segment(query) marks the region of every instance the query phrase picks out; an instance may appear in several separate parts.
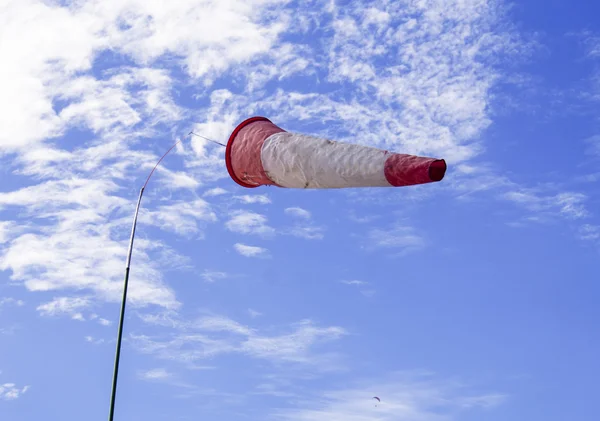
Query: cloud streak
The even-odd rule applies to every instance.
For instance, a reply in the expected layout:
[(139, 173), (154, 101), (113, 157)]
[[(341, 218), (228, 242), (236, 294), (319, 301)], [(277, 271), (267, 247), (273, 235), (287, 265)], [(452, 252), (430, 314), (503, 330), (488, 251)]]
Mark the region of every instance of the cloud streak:
[[(507, 395), (496, 393), (469, 393), (458, 385), (426, 376), (402, 373), (397, 373), (387, 378), (360, 382), (335, 390), (317, 390), (318, 395), (294, 408), (277, 410), (273, 415), (281, 419), (292, 421), (314, 421), (339, 420), (366, 421), (376, 419), (382, 421), (393, 421), (414, 420), (425, 421), (458, 420), (463, 412), (472, 411), (476, 413), (483, 410), (491, 410), (500, 405), (507, 399)], [(376, 395), (382, 399), (380, 403), (371, 398)]]
[(250, 234), (268, 237), (275, 235), (275, 229), (271, 227), (267, 224), (267, 219), (264, 215), (253, 212), (242, 210), (236, 210), (231, 213), (231, 218), (226, 222), (225, 227), (232, 232), (243, 234)]
[(239, 243), (235, 243), (234, 247), (237, 252), (243, 256), (248, 257), (269, 257), (269, 251), (264, 248), (256, 246), (252, 246)]
[(0, 385), (0, 400), (15, 400), (21, 397), (25, 393), (29, 390), (30, 386), (18, 387), (13, 383), (5, 383)]
[[(132, 342), (139, 351), (154, 355), (159, 358), (189, 364), (227, 354), (237, 354), (259, 359), (265, 359), (273, 363), (284, 362), (308, 365), (318, 365), (322, 360), (320, 355), (311, 351), (314, 346), (340, 339), (348, 333), (339, 326), (319, 327), (309, 320), (303, 320), (290, 326), (290, 332), (272, 335), (264, 335), (257, 329), (248, 327), (224, 316), (213, 316), (203, 317), (193, 321), (184, 321), (176, 317), (167, 323), (178, 331), (161, 338), (144, 335), (131, 335)], [(146, 322), (163, 324), (164, 320), (153, 318), (145, 318)]]
[(370, 250), (381, 249), (386, 249), (399, 250), (398, 254), (403, 255), (423, 249), (426, 245), (425, 241), (421, 236), (416, 233), (414, 228), (409, 226), (396, 225), (390, 229), (384, 229), (374, 228), (370, 230), (367, 235), (367, 245)]

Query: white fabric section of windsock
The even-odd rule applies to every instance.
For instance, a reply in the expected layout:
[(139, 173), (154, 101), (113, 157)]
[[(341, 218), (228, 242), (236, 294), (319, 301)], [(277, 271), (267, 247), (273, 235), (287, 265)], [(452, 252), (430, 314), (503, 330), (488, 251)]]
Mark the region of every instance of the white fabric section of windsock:
[(321, 138), (288, 132), (281, 132), (272, 135), (265, 140), (261, 152), (261, 160), (265, 172), (271, 180), (281, 187), (296, 188), (342, 188), (353, 187), (384, 186), (391, 187), (385, 176), (384, 165), (389, 153), (379, 149), (351, 144), (336, 142)]
[(251, 188), (263, 185), (272, 185), (291, 188), (333, 188), (406, 186), (441, 181), (446, 173), (446, 164), (444, 160), (396, 153), (370, 147), (334, 141), (312, 136), (287, 132), (264, 117), (252, 117), (239, 124), (231, 134), (226, 148), (225, 157), (228, 172), (234, 181), (244, 187)]

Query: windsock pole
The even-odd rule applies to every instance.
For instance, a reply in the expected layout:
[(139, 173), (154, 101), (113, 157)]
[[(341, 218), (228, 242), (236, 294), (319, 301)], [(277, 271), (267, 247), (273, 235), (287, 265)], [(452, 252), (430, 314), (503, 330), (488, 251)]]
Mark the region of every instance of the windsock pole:
[(116, 398), (117, 383), (120, 358), (122, 337), (128, 286), (131, 261), (134, 240), (137, 221), (141, 202), (144, 191), (151, 177), (158, 166), (165, 156), (182, 141), (179, 140), (160, 158), (148, 176), (143, 186), (140, 191), (134, 215), (131, 232), (126, 262), (125, 276), (124, 281), (119, 320), (114, 367), (112, 381), (109, 415), (108, 420), (113, 421)]
[(121, 344), (125, 310), (129, 277), (131, 259), (134, 239), (136, 226), (140, 205), (144, 190), (143, 186), (140, 191), (138, 200), (135, 211), (132, 227), (128, 250), (127, 260), (124, 283), (122, 297), (119, 321), (114, 367), (111, 392), (109, 417), (109, 421), (113, 421), (116, 395), (117, 381), (120, 358)]

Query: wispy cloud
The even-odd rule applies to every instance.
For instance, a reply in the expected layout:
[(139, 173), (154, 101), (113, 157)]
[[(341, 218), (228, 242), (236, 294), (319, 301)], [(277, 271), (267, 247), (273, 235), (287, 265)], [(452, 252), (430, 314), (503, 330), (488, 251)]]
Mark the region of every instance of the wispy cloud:
[(359, 280), (342, 280), (341, 283), (348, 285), (359, 286), (363, 286), (368, 284), (367, 282)]
[[(169, 145), (192, 123), (193, 113), (176, 103), (179, 89), (172, 70), (178, 66), (190, 80), (203, 79), (192, 94), (208, 98), (215, 107), (222, 100), (221, 91), (209, 92), (210, 84), (226, 70), (266, 55), (288, 26), (279, 2), (268, 1), (222, 3), (209, 1), (200, 9), (194, 1), (178, 2), (159, 8), (132, 0), (109, 3), (94, 0), (83, 5), (12, 1), (0, 18), (0, 29), (16, 42), (0, 46), (4, 64), (0, 89), (10, 101), (0, 102), (0, 155), (10, 153), (13, 173), (27, 177), (26, 187), (0, 193), (0, 209), (20, 208), (0, 225), (0, 270), (12, 271), (11, 278), (31, 291), (59, 290), (63, 293), (85, 290), (101, 301), (118, 301), (131, 214), (136, 198), (130, 187), (156, 163), (156, 142), (166, 138)], [(225, 176), (222, 149), (197, 139), (187, 140), (172, 153), (181, 155), (185, 171), (172, 170), (165, 161), (154, 175), (153, 186), (177, 193), (192, 192), (207, 182)], [(133, 305), (157, 305), (175, 309), (179, 304), (172, 289), (163, 283), (161, 269), (155, 263), (166, 249), (159, 241), (136, 242), (136, 270), (132, 272), (130, 296)], [(209, 204), (199, 199), (171, 200), (172, 206), (154, 202), (148, 192), (140, 216), (141, 225), (148, 224), (185, 236), (202, 234), (202, 225), (216, 221)], [(225, 135), (239, 117), (234, 111), (208, 115)], [(213, 188), (205, 192), (207, 198), (226, 193), (225, 189)], [(34, 30), (21, 37), (24, 21)], [(62, 138), (77, 130), (77, 142)], [(105, 57), (116, 58), (109, 68), (104, 68)], [(68, 39), (54, 35), (66, 31), (73, 35)], [(163, 66), (166, 53), (169, 66)]]
[(340, 283), (358, 288), (360, 293), (366, 297), (371, 297), (375, 295), (376, 291), (375, 289), (371, 288), (366, 288), (370, 285), (368, 282), (359, 280), (343, 280), (338, 282), (340, 282)]
[[(360, 3), (327, 6), (332, 19), (325, 28), (333, 34), (325, 50), (328, 82), (344, 83), (357, 88), (339, 95), (323, 94), (314, 91), (288, 92), (280, 91), (278, 97), (269, 100), (272, 110), (288, 119), (301, 120), (313, 119), (324, 121), (323, 131), (354, 139), (359, 134), (362, 142), (410, 153), (443, 156), (453, 163), (469, 159), (480, 153), (481, 147), (476, 137), (492, 123), (489, 113), (490, 93), (501, 74), (495, 64), (501, 55), (527, 55), (530, 49), (504, 19), (496, 2), (465, 3), (460, 1), (419, 3), (402, 1), (393, 4), (383, 1), (374, 1), (366, 8)], [(384, 59), (387, 66), (378, 65)]]
[(297, 224), (293, 226), (284, 230), (283, 233), (297, 237), (311, 240), (316, 239), (320, 239), (324, 238), (323, 228), (318, 226)]
[(228, 274), (226, 272), (205, 270), (201, 275), (205, 282), (213, 283), (223, 279), (227, 278)]
[[(398, 421), (409, 420), (432, 421), (460, 419), (462, 411), (490, 410), (500, 405), (507, 399), (507, 395), (495, 393), (467, 393), (464, 387), (452, 382), (445, 382), (431, 377), (400, 374), (385, 378), (359, 382), (337, 390), (316, 390), (312, 400), (303, 400), (302, 405), (291, 408), (277, 410), (272, 415), (285, 420), (296, 421), (352, 420), (363, 421), (375, 419), (383, 421)], [(379, 396), (382, 402), (376, 402), (372, 396)]]
[(76, 320), (85, 320), (81, 312), (81, 311), (90, 307), (92, 303), (89, 297), (58, 297), (47, 303), (38, 306), (37, 309), (43, 316), (57, 316), (65, 314)]
[(15, 230), (16, 226), (16, 224), (12, 221), (0, 221), (0, 244), (2, 244), (8, 241), (14, 234), (13, 235), (13, 230)]
[(502, 197), (506, 200), (510, 201), (524, 207), (532, 212), (548, 216), (561, 216), (570, 219), (580, 219), (590, 215), (584, 204), (588, 197), (582, 193), (568, 192), (564, 192), (552, 195), (543, 195), (538, 193), (532, 189), (522, 189), (518, 191), (510, 191), (505, 193)]
[(292, 362), (307, 365), (317, 365), (321, 363), (320, 355), (312, 351), (312, 347), (319, 343), (330, 342), (339, 339), (348, 333), (343, 328), (335, 326), (327, 327), (319, 327), (309, 320), (304, 320), (287, 327), (292, 332), (275, 335), (265, 335), (258, 329), (245, 326), (229, 318), (221, 316), (210, 316), (191, 321), (179, 321), (173, 325), (179, 331), (166, 338), (151, 337), (146, 335), (132, 335), (133, 343), (140, 351), (153, 354), (162, 359), (172, 360), (188, 364), (192, 364), (198, 361), (225, 354), (238, 354), (261, 359), (266, 359), (274, 363), (282, 361)]
[(176, 201), (172, 204), (159, 206), (156, 210), (140, 210), (139, 222), (157, 226), (165, 230), (172, 231), (183, 236), (188, 236), (199, 233), (199, 223), (206, 222), (216, 222), (217, 218), (216, 214), (208, 203), (201, 199), (196, 199), (192, 201)]
[(207, 197), (211, 197), (223, 195), (228, 193), (228, 191), (222, 188), (218, 187), (207, 190), (203, 195), (203, 196)]
[[(315, 133), (411, 153), (443, 155), (451, 162), (465, 161), (481, 152), (479, 136), (491, 123), (489, 111), (492, 90), (500, 75), (498, 56), (527, 53), (524, 45), (495, 2), (372, 2), (366, 10), (360, 3), (315, 5), (301, 10), (285, 1), (261, 0), (208, 1), (199, 9), (196, 1), (177, 1), (160, 8), (133, 0), (109, 3), (93, 0), (82, 5), (11, 1), (9, 11), (0, 17), (0, 28), (16, 42), (0, 46), (4, 64), (0, 90), (11, 101), (0, 103), (0, 153), (14, 153), (15, 172), (28, 178), (28, 187), (0, 194), (0, 207), (18, 208), (20, 214), (0, 224), (0, 270), (10, 271), (12, 280), (23, 284), (29, 291), (60, 291), (65, 294), (84, 290), (100, 301), (119, 300), (122, 268), (135, 196), (130, 186), (146, 174), (157, 160), (158, 139), (166, 138), (168, 145), (191, 127), (211, 137), (225, 140), (232, 127), (251, 110), (262, 109), (278, 121), (302, 126), (307, 119), (315, 122)], [(191, 192), (227, 174), (223, 165), (223, 149), (195, 137), (176, 150), (186, 171), (174, 170), (164, 161), (154, 178), (159, 189)], [(169, 206), (153, 200), (145, 201), (139, 221), (182, 236), (201, 235), (203, 226), (216, 221), (211, 205), (202, 200), (176, 197)], [(165, 253), (165, 245), (150, 240), (136, 242), (136, 265), (129, 297), (134, 305), (180, 306), (173, 290), (164, 281), (156, 254)], [(265, 235), (275, 234), (263, 215), (239, 211), (225, 225), (235, 233)], [(322, 239), (324, 228), (304, 220), (281, 232), (308, 239)], [(181, 85), (194, 86), (190, 94), (202, 104), (189, 109), (178, 102)], [(276, 91), (265, 89), (269, 81), (284, 81), (299, 75), (320, 83), (281, 84)], [(227, 89), (215, 89), (214, 81), (227, 74), (233, 82)], [(222, 187), (207, 189), (201, 197), (209, 198), (228, 193)], [(73, 129), (79, 132), (76, 145), (67, 138)], [(34, 30), (21, 37), (23, 20)], [(118, 64), (102, 68), (105, 55)], [(257, 205), (267, 203), (263, 196), (250, 196)], [(50, 35), (65, 31), (73, 35), (68, 39)], [(316, 37), (328, 40), (322, 43), (309, 42)], [(297, 42), (281, 37), (292, 33)], [(308, 212), (297, 207), (296, 216)]]
[(299, 207), (290, 207), (283, 210), (286, 214), (300, 218), (309, 219), (311, 218), (311, 214), (309, 211)]
[(260, 247), (256, 246), (252, 246), (239, 243), (235, 243), (234, 246), (235, 250), (240, 254), (247, 257), (269, 257), (269, 251), (265, 248)]
[(248, 204), (267, 204), (271, 203), (271, 201), (268, 196), (264, 195), (243, 195), (239, 196), (234, 196), (234, 198), (243, 203)]
[(25, 393), (29, 390), (30, 386), (26, 386), (19, 388), (13, 383), (5, 383), (0, 385), (0, 400), (14, 400), (19, 398)]
[(89, 317), (90, 320), (94, 320), (98, 322), (100, 325), (105, 326), (109, 326), (113, 323), (111, 321), (104, 318), (100, 317), (96, 314), (91, 314)]
[(584, 140), (587, 145), (586, 153), (593, 156), (600, 158), (600, 135), (594, 135)]
[(149, 369), (151, 370), (142, 371), (138, 373), (138, 377), (144, 380), (162, 380), (170, 378), (172, 374), (164, 368)]
[(421, 249), (426, 246), (426, 242), (421, 236), (416, 233), (414, 227), (397, 225), (388, 229), (372, 228), (367, 235), (367, 247), (370, 249), (378, 249), (378, 248), (399, 250), (399, 254), (404, 255)]
[(284, 213), (291, 216), (296, 219), (291, 227), (285, 228), (281, 233), (294, 236), (301, 238), (312, 240), (313, 239), (322, 239), (324, 236), (323, 231), (324, 231), (323, 227), (315, 225), (312, 219), (312, 215), (308, 210), (298, 207), (289, 207), (284, 210)]
[(23, 300), (17, 299), (10, 297), (5, 297), (0, 299), (0, 308), (4, 306), (12, 305), (17, 306), (23, 306), (25, 304)]
[[(64, 181), (49, 181), (36, 186), (0, 194), (0, 205), (24, 207), (30, 219), (42, 221), (38, 226), (30, 227), (7, 243), (0, 253), (0, 270), (12, 270), (12, 280), (21, 282), (31, 291), (68, 290), (89, 290), (102, 300), (119, 300), (127, 238), (118, 235), (129, 230), (131, 222), (130, 217), (108, 221), (109, 215), (119, 215), (125, 200), (110, 194), (117, 188), (115, 183), (105, 180), (89, 180), (72, 178)], [(149, 242), (141, 239), (137, 243), (138, 268), (133, 277), (140, 279), (132, 287), (130, 296), (134, 305), (153, 303), (170, 306), (177, 306), (171, 290), (162, 284), (161, 275), (153, 261), (148, 258), (147, 252), (165, 250), (159, 242)]]
[(95, 337), (90, 335), (86, 335), (84, 338), (86, 342), (90, 343), (94, 345), (99, 345), (105, 343), (105, 340), (101, 338), (95, 338)]
[(253, 212), (242, 210), (237, 210), (232, 212), (231, 217), (232, 218), (225, 223), (226, 228), (233, 232), (244, 234), (254, 234), (262, 236), (271, 236), (275, 234), (275, 229), (268, 225), (266, 216)]
[(358, 215), (357, 216), (356, 211), (352, 210), (348, 213), (348, 219), (349, 219), (354, 222), (359, 223), (368, 223), (373, 221), (379, 218), (381, 216), (377, 215)]
[[(112, 129), (116, 125), (133, 125), (143, 118), (174, 119), (170, 96), (155, 89), (165, 84), (165, 71), (158, 69), (129, 69), (129, 72), (144, 74), (144, 82), (151, 88), (134, 95), (124, 88), (127, 72), (122, 70), (106, 80), (97, 80), (88, 74), (94, 64), (94, 59), (103, 51), (110, 50), (128, 57), (140, 66), (148, 66), (167, 53), (171, 53), (192, 78), (202, 77), (205, 87), (231, 65), (244, 61), (268, 51), (278, 36), (286, 27), (280, 19), (273, 22), (263, 20), (266, 11), (277, 5), (273, 2), (261, 0), (251, 4), (238, 1), (224, 6), (216, 2), (207, 2), (208, 14), (193, 1), (176, 2), (159, 9), (130, 0), (117, 3), (89, 2), (82, 6), (42, 4), (36, 5), (36, 13), (32, 15), (30, 2), (11, 2), (10, 12), (3, 14), (0, 26), (17, 41), (9, 46), (3, 46), (2, 53), (6, 63), (0, 89), (8, 97), (15, 98), (12, 108), (8, 104), (1, 109), (3, 131), (0, 141), (1, 146), (14, 148), (27, 147), (48, 138), (62, 134), (70, 125), (85, 124), (95, 129)], [(68, 40), (46, 36), (67, 27), (73, 36)], [(34, 30), (26, 37), (19, 36), (22, 20), (26, 18)], [(71, 99), (72, 103), (56, 111), (52, 102), (56, 97)], [(148, 110), (145, 115), (131, 107), (131, 102)], [(40, 122), (34, 129), (30, 122)], [(192, 20), (198, 25), (188, 25)]]
[(567, 35), (574, 35), (578, 37), (582, 42), (586, 50), (586, 56), (593, 59), (600, 58), (600, 35), (588, 30), (584, 30), (576, 33), (570, 33)]
[(251, 317), (254, 318), (258, 317), (262, 315), (262, 313), (256, 310), (250, 308), (249, 310), (248, 308), (248, 312)]
[(593, 241), (600, 240), (600, 225), (584, 224), (579, 228), (579, 234), (581, 239), (589, 241)]

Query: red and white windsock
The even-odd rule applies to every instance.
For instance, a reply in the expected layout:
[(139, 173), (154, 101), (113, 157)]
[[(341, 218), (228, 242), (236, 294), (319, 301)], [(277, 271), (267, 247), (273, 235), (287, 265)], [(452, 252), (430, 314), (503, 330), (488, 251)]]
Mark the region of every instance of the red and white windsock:
[(371, 147), (333, 141), (312, 136), (287, 132), (274, 124), (266, 117), (252, 117), (239, 124), (232, 133), (227, 144), (225, 156), (228, 171), (232, 179), (243, 187), (252, 188), (264, 185), (272, 185), (289, 188), (340, 188), (363, 187), (391, 187), (406, 186), (441, 181), (446, 173), (446, 162), (442, 159), (438, 159), (395, 153)]

